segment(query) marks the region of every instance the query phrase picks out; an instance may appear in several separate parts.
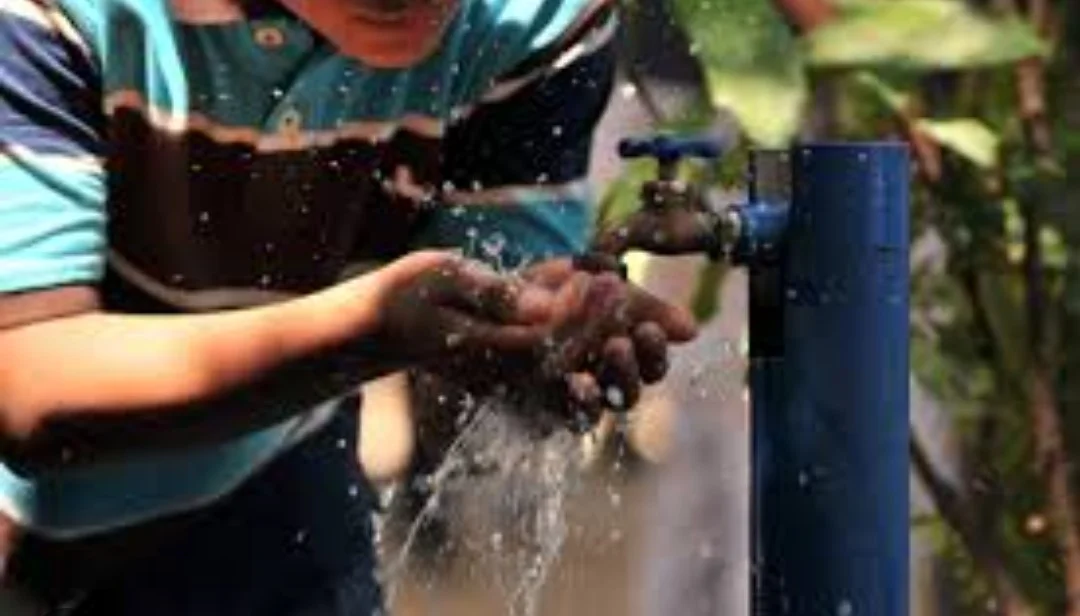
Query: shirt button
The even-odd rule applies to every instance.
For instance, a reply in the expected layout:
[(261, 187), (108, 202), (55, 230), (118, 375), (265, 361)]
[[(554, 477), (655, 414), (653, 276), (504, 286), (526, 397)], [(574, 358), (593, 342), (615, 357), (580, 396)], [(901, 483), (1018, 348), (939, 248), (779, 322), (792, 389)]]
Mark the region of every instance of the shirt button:
[(267, 26), (257, 28), (254, 32), (254, 38), (257, 44), (268, 49), (276, 49), (281, 47), (285, 42), (285, 37), (282, 31), (275, 27)]
[(299, 130), (303, 119), (299, 111), (293, 108), (283, 111), (279, 119), (279, 129), (283, 132), (290, 133), (294, 133)]

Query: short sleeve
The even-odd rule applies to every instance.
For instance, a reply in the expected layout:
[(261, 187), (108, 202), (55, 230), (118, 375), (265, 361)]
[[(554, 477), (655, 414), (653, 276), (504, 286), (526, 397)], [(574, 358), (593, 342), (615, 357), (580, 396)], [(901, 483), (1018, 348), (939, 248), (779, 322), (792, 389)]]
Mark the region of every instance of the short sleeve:
[(0, 199), (0, 293), (35, 291), (69, 285), (96, 283), (103, 274), (105, 245), (104, 123), (98, 69), (91, 52), (71, 22), (47, 0), (0, 0)]
[(575, 31), (537, 51), (494, 84), (489, 93), (462, 119), (448, 128), (444, 153), (445, 187), (416, 241), (427, 247), (454, 247), (499, 266), (510, 268), (540, 259), (580, 252), (587, 244), (593, 224), (592, 198), (588, 175), (594, 131), (606, 107), (614, 81), (615, 57), (612, 41), (616, 25), (614, 13), (594, 14)]

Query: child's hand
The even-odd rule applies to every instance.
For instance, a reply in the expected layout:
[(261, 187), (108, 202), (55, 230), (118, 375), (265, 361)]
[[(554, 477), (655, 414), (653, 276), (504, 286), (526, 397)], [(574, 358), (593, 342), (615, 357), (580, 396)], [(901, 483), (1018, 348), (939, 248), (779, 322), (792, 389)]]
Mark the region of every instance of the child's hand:
[(384, 269), (386, 297), (380, 304), (376, 337), (378, 352), (399, 363), (429, 369), (470, 390), (501, 384), (540, 395), (549, 409), (568, 415), (595, 418), (604, 407), (627, 409), (636, 403), (643, 384), (656, 382), (667, 373), (669, 344), (688, 341), (697, 334), (693, 318), (685, 309), (669, 304), (611, 273), (581, 271), (567, 258), (536, 265), (517, 277), (500, 275), (480, 265), (445, 253), (424, 252), (407, 256)]
[(552, 336), (540, 370), (546, 380), (563, 386), (572, 408), (594, 418), (604, 406), (620, 410), (631, 408), (638, 400), (642, 385), (656, 382), (666, 376), (669, 344), (689, 341), (696, 336), (696, 327), (692, 315), (684, 309), (661, 300), (613, 273), (595, 269), (583, 272), (571, 259), (558, 259), (532, 266), (523, 277), (551, 290), (556, 296), (551, 318)]
[(446, 252), (426, 251), (411, 254), (393, 263), (379, 273), (383, 280), (374, 337), (380, 354), (394, 362), (443, 368), (463, 358), (533, 355), (547, 337), (554, 304), (554, 294), (540, 285), (517, 278), (499, 274), (481, 264)]

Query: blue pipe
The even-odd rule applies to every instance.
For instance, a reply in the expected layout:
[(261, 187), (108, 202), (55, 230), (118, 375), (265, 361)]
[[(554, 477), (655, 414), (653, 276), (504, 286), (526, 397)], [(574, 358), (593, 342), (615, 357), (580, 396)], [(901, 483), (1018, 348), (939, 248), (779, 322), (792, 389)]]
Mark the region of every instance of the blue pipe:
[(748, 258), (751, 283), (750, 343), (753, 432), (753, 605), (755, 616), (842, 615), (905, 616), (908, 612), (908, 547), (909, 525), (908, 462), (908, 240), (909, 163), (906, 147), (898, 143), (807, 145), (785, 152), (755, 152), (751, 178), (751, 204), (791, 204), (784, 211), (788, 228), (771, 259)]

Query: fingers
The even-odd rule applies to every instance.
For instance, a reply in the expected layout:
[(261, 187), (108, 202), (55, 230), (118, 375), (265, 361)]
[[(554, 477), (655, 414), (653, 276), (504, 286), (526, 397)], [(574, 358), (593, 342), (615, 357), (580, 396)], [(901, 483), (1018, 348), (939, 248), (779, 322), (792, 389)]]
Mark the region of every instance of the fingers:
[(613, 273), (625, 280), (628, 275), (627, 269), (624, 263), (616, 255), (595, 251), (591, 251), (586, 253), (575, 256), (573, 260), (573, 265), (576, 270), (592, 273)]
[(523, 279), (548, 289), (559, 289), (575, 272), (574, 260), (570, 258), (553, 258), (529, 266), (522, 273)]
[(587, 372), (577, 372), (566, 375), (564, 382), (566, 389), (566, 398), (571, 417), (578, 422), (583, 430), (587, 430), (598, 419), (602, 412), (604, 404), (604, 399), (601, 387), (594, 376)]
[(543, 344), (547, 334), (547, 330), (539, 326), (494, 323), (478, 319), (468, 313), (449, 308), (434, 310), (430, 318), (435, 330), (442, 333), (443, 338), (440, 342), (440, 350), (457, 354), (492, 353), (506, 355), (508, 360), (512, 357), (532, 353)]
[(641, 377), (633, 343), (629, 337), (616, 337), (607, 340), (603, 347), (601, 364), (598, 372), (606, 403), (615, 410), (626, 410), (633, 407), (640, 398), (641, 388)]
[(655, 296), (639, 288), (634, 287), (631, 291), (628, 311), (631, 321), (635, 323), (643, 323), (650, 322), (659, 326), (664, 333), (668, 341), (679, 343), (687, 342), (695, 338), (697, 334), (697, 327), (695, 319), (690, 311), (683, 307), (666, 302)]
[(669, 366), (668, 355), (668, 340), (663, 328), (653, 322), (646, 322), (635, 327), (632, 333), (632, 340), (641, 378), (645, 384), (652, 384), (660, 381), (666, 374)]

